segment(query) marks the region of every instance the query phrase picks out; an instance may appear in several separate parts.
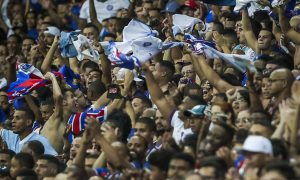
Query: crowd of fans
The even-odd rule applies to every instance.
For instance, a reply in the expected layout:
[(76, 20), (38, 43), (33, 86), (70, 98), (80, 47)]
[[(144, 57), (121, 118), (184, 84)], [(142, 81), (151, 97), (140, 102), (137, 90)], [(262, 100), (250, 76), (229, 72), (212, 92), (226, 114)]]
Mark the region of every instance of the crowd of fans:
[[(217, 4), (226, 1), (176, 0), (75, 0), (71, 1), (61, 0), (0, 0), (1, 7), (0, 30), (0, 118), (1, 122), (0, 179), (21, 179), (25, 180), (44, 179), (146, 179), (157, 180), (170, 179), (201, 180), (218, 179), (235, 180), (239, 179), (254, 180), (287, 180), (300, 179), (300, 46), (300, 17), (295, 12), (292, 17), (286, 13), (291, 4), (293, 13), (300, 9), (300, 3), (290, 0), (283, 1), (279, 6), (273, 6), (269, 0), (249, 1), (250, 5), (260, 7), (250, 13), (250, 7), (246, 6), (238, 12), (234, 11), (234, 7)], [(184, 42), (185, 46), (178, 46), (164, 51), (131, 70), (120, 67), (110, 61), (103, 42), (123, 42), (123, 28), (133, 19), (137, 19), (158, 32), (156, 36), (164, 42)], [(227, 54), (247, 55), (257, 70), (242, 72), (222, 59), (210, 59), (203, 53), (196, 52), (186, 44), (185, 32), (174, 31), (172, 19), (173, 14), (182, 14), (202, 20), (188, 31), (198, 39), (214, 42), (218, 51)], [(10, 102), (9, 88), (18, 78), (18, 66), (25, 63), (30, 64), (41, 72), (48, 84)], [(93, 48), (99, 55), (98, 59), (85, 57), (81, 60), (75, 57), (65, 58), (59, 48), (62, 37), (61, 32), (78, 31), (88, 38)], [(65, 65), (81, 77), (71, 81), (80, 88), (71, 87), (65, 78), (56, 74)]]

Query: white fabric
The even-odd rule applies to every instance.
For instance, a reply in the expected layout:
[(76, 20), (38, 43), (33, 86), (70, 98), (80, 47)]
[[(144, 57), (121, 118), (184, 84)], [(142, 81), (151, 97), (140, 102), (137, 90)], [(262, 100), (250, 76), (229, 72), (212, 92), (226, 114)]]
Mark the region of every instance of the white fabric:
[(250, 8), (249, 6), (248, 11), (249, 16), (251, 16), (252, 17), (256, 11), (262, 10), (271, 11), (271, 9), (269, 7), (265, 6), (263, 6), (257, 3), (258, 2), (260, 1), (258, 0), (237, 0), (236, 3), (236, 7), (235, 5), (234, 11), (238, 12), (238, 11), (242, 10), (246, 5), (247, 7), (247, 4), (250, 4)]
[(85, 36), (81, 34), (80, 33), (77, 37), (77, 39), (75, 40), (72, 39), (73, 44), (78, 53), (77, 58), (80, 61), (86, 58), (87, 58), (96, 62), (100, 61), (99, 60), (99, 53), (95, 50), (92, 47), (92, 45), (89, 39)]
[(179, 111), (175, 111), (175, 112), (171, 118), (171, 125), (173, 128), (172, 138), (173, 138), (178, 145), (182, 142), (187, 135), (192, 134), (192, 132), (191, 128), (185, 129), (184, 128), (184, 124), (182, 120), (180, 119), (178, 115)]
[(134, 19), (130, 21), (128, 25), (124, 27), (123, 32), (123, 42), (129, 42), (139, 38), (143, 38), (144, 37), (158, 35), (158, 32), (153, 30), (147, 25), (137, 20)]
[(188, 33), (192, 31), (195, 25), (199, 23), (204, 24), (201, 20), (196, 18), (185, 15), (180, 14), (176, 14), (172, 16), (173, 25), (178, 27), (181, 31), (182, 32), (188, 32)]
[(284, 1), (282, 0), (273, 0), (271, 4), (272, 7), (278, 7), (282, 5), (284, 5)]
[(34, 74), (34, 75), (39, 77), (43, 79), (44, 77), (42, 73), (36, 68), (32, 65), (30, 64), (22, 63), (18, 65), (18, 69), (20, 73), (21, 72), (28, 75), (30, 74)]
[(45, 154), (49, 154), (55, 156), (57, 155), (57, 153), (53, 147), (50, 144), (48, 140), (48, 139), (41, 135), (37, 134), (34, 132), (31, 133), (22, 140), (20, 140), (19, 135), (14, 133), (11, 131), (6, 129), (2, 129), (0, 133), (2, 138), (6, 143), (8, 147), (8, 149), (12, 150), (17, 153), (19, 153), (21, 150), (24, 144), (25, 144), (30, 141), (36, 140), (42, 143), (44, 147), (45, 151)]
[(260, 153), (268, 154), (272, 155), (273, 154), (273, 150), (272, 145), (269, 139), (266, 138), (262, 136), (258, 136), (250, 135), (252, 136), (248, 136), (243, 145), (243, 150), (246, 151)]
[(7, 80), (5, 78), (1, 78), (0, 81), (0, 89), (1, 89), (6, 86), (7, 86)]
[(47, 27), (48, 30), (43, 32), (46, 34), (50, 34), (54, 36), (56, 36), (60, 35), (60, 31), (57, 27), (53, 26), (51, 26)]
[[(101, 23), (104, 19), (116, 16), (117, 11), (120, 9), (124, 8), (128, 8), (130, 3), (129, 2), (128, 0), (108, 0), (105, 2), (100, 2), (96, 0), (94, 0), (95, 7), (98, 19)], [(87, 19), (88, 22), (90, 22), (89, 6), (89, 2), (90, 1), (86, 0), (83, 4), (80, 11), (80, 15), (79, 17), (83, 19)]]

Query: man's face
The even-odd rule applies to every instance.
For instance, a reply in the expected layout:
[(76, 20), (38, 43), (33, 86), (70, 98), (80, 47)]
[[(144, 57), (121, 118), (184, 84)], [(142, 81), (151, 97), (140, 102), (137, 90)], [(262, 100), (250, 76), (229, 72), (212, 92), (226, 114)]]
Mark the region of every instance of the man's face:
[(195, 106), (198, 105), (197, 102), (193, 101), (194, 100), (187, 96), (181, 101), (183, 102), (179, 105), (178, 110), (179, 108), (179, 117), (181, 120), (186, 119), (186, 115), (185, 117), (183, 113), (185, 110), (191, 109)]
[(86, 84), (87, 88), (88, 88), (91, 83), (97, 81), (97, 80), (101, 80), (101, 78), (100, 74), (101, 76), (100, 72), (96, 71), (91, 71), (88, 73), (87, 82), (87, 86)]
[(156, 63), (154, 68), (153, 72), (152, 72), (155, 79), (156, 80), (160, 80), (158, 79), (162, 78), (163, 74), (162, 73), (162, 69), (159, 63)]
[(253, 83), (255, 87), (255, 88), (257, 91), (261, 90), (262, 82), (262, 74), (260, 73), (256, 73), (254, 76)]
[(150, 131), (149, 126), (148, 128), (146, 124), (137, 122), (135, 125), (135, 133), (133, 134), (138, 135), (139, 135), (145, 138), (148, 142), (148, 143), (152, 143), (153, 139), (153, 132)]
[(4, 45), (0, 45), (0, 56), (7, 56), (7, 47)]
[(249, 135), (258, 135), (263, 136), (267, 138), (270, 138), (271, 134), (272, 134), (268, 128), (260, 124), (252, 124), (252, 125), (249, 130)]
[(169, 164), (168, 174), (168, 178), (170, 179), (178, 177), (182, 177), (191, 169), (190, 165), (186, 161), (179, 159), (172, 159)]
[(225, 142), (228, 140), (224, 137), (226, 137), (226, 132), (224, 128), (216, 124), (208, 134), (205, 139), (204, 142), (204, 151), (210, 154), (214, 154), (219, 148), (223, 146), (227, 143), (231, 143), (229, 142)]
[(14, 37), (9, 37), (7, 40), (7, 48), (9, 52), (9, 54), (12, 54), (19, 49), (19, 46), (16, 38)]
[(200, 129), (202, 122), (204, 119), (204, 117), (192, 117), (194, 116), (188, 118), (189, 124), (190, 129), (191, 127), (192, 132), (196, 134), (197, 133), (201, 130)]
[(156, 113), (155, 117), (156, 129), (158, 131), (163, 131), (169, 128), (169, 125), (167, 120), (165, 120), (163, 116), (159, 110), (157, 110)]
[(216, 173), (217, 169), (216, 171), (215, 167), (209, 166), (204, 167), (200, 168), (199, 173), (202, 177), (205, 177), (205, 179), (214, 179), (218, 178), (216, 177)]
[(114, 34), (116, 34), (118, 26), (118, 20), (116, 19), (109, 19), (108, 24), (108, 31)]
[(261, 30), (258, 37), (258, 48), (261, 50), (265, 50), (270, 48), (272, 44), (271, 45), (273, 38), (272, 40), (272, 36), (271, 32), (265, 30)]
[(44, 37), (44, 32), (48, 30), (47, 29), (49, 25), (47, 24), (41, 24), (40, 29), (38, 29), (39, 33), (39, 37)]
[(28, 28), (34, 28), (36, 24), (36, 18), (34, 13), (28, 13), (26, 17), (26, 24)]
[(65, 15), (68, 11), (68, 5), (66, 4), (59, 4), (57, 7), (57, 13), (60, 18), (63, 19)]
[(53, 113), (54, 112), (53, 107), (54, 106), (48, 105), (41, 105), (40, 108), (40, 110), (42, 117), (43, 122), (46, 122), (50, 117)]
[(12, 125), (12, 130), (15, 134), (19, 134), (23, 132), (30, 126), (31, 126), (33, 120), (29, 120), (27, 117), (26, 112), (22, 111), (16, 110), (13, 116)]
[(133, 160), (139, 160), (143, 159), (147, 149), (146, 148), (146, 143), (145, 145), (146, 141), (145, 143), (141, 138), (142, 137), (137, 136), (133, 136), (129, 141), (127, 144), (128, 150), (129, 148), (130, 155)]
[(142, 114), (145, 109), (145, 106), (143, 102), (140, 98), (134, 98), (132, 101), (132, 107), (136, 116), (138, 117)]
[[(88, 104), (87, 99), (85, 95), (82, 91), (76, 91), (75, 94), (75, 103), (77, 108), (86, 108), (86, 107)], [(88, 94), (90, 94), (89, 92)]]
[(51, 34), (48, 33), (44, 33), (44, 40), (46, 44), (46, 45), (51, 46), (54, 40), (55, 36)]
[(7, 154), (1, 153), (0, 156), (0, 165), (3, 166), (1, 165), (10, 166), (11, 160), (9, 155)]
[(53, 163), (48, 162), (48, 160), (43, 159), (39, 159), (36, 163), (35, 169), (34, 169), (38, 176), (41, 180), (45, 177), (54, 177), (56, 175), (57, 171), (57, 169)]
[(276, 179), (281, 180), (288, 180), (288, 179), (277, 171), (273, 170), (271, 171), (267, 171), (269, 172), (264, 173), (260, 179), (261, 180), (278, 180)]
[(213, 69), (217, 74), (222, 75), (224, 72), (224, 65), (222, 60), (220, 59), (214, 59), (213, 68)]
[(79, 150), (81, 144), (82, 138), (79, 137), (75, 138), (72, 142), (70, 152), (70, 159), (76, 158), (75, 157), (76, 155)]
[(273, 72), (272, 72), (269, 79), (270, 93), (270, 94), (274, 96), (279, 94), (283, 91), (286, 86), (285, 85), (285, 77), (284, 77), (279, 73), (275, 71)]
[(183, 77), (189, 78), (195, 80), (196, 74), (194, 70), (193, 65), (186, 65), (188, 66), (184, 66), (181, 71), (181, 73), (185, 76)]
[(28, 57), (30, 53), (31, 47), (34, 43), (33, 40), (29, 39), (25, 39), (26, 40), (23, 40), (22, 46), (22, 50), (23, 56), (24, 54), (27, 58)]
[(166, 172), (165, 172), (158, 167), (154, 166), (151, 165), (150, 168), (151, 169), (150, 178), (149, 176), (150, 180), (163, 180), (167, 179), (167, 175)]
[(4, 110), (8, 110), (9, 106), (8, 99), (6, 96), (0, 96), (0, 107)]
[(19, 161), (14, 158), (13, 157), (11, 161), (10, 174), (12, 178), (15, 178), (16, 177), (18, 172), (23, 168)]
[(83, 35), (87, 37), (88, 39), (93, 40), (98, 40), (99, 39), (98, 36), (97, 31), (92, 27), (86, 27), (88, 28), (84, 28), (83, 31)]
[(257, 168), (261, 168), (265, 163), (268, 159), (268, 155), (262, 153), (246, 152), (245, 155), (246, 159), (245, 161), (249, 166)]
[(240, 111), (237, 118), (235, 123), (237, 128), (240, 129), (247, 129), (247, 130), (249, 129), (251, 125), (250, 118), (250, 114), (248, 110), (242, 110), (244, 111)]
[(64, 93), (64, 97), (63, 104), (66, 109), (71, 112), (76, 113), (77, 111), (77, 109), (75, 103), (75, 98), (74, 94), (70, 91), (68, 91)]

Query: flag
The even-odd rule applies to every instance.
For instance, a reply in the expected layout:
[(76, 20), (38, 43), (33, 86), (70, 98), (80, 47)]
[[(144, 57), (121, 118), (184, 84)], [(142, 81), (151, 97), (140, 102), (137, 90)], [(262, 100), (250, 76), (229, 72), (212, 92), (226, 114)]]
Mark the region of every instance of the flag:
[(79, 86), (80, 76), (79, 74), (75, 74), (68, 66), (65, 65), (63, 66), (59, 69), (59, 71), (63, 76), (66, 82), (70, 87), (74, 89), (78, 89), (80, 85)]
[(138, 64), (143, 63), (149, 60), (162, 51), (169, 49), (174, 47), (183, 45), (183, 43), (181, 42), (170, 42), (164, 43), (158, 38), (150, 36), (147, 37), (138, 39), (133, 41), (131, 45), (132, 47), (133, 52), (133, 56), (137, 59)]
[(236, 0), (202, 0), (202, 2), (209, 4), (211, 4), (221, 6), (235, 6), (236, 4)]
[(200, 19), (192, 17), (186, 15), (178, 14), (174, 14), (172, 17), (172, 21), (174, 26), (179, 28), (182, 33), (188, 32), (189, 33), (193, 31), (195, 25), (199, 23), (201, 23), (203, 26), (204, 24)]
[(96, 119), (101, 123), (106, 119), (107, 113), (107, 109), (106, 107), (97, 109), (94, 109), (92, 106), (85, 111), (83, 112), (78, 112), (74, 114), (71, 115), (68, 121), (68, 124), (71, 125), (71, 132), (68, 137), (70, 143), (76, 136), (78, 136), (85, 128), (85, 119), (88, 117), (92, 117)]
[(92, 45), (91, 40), (90, 40), (85, 36), (81, 34), (78, 34), (73, 37), (72, 38), (72, 42), (74, 46), (77, 51), (78, 55), (77, 54), (77, 59), (80, 61), (87, 58), (93, 61), (98, 62), (99, 60), (99, 53), (95, 50), (93, 49)]
[(132, 58), (121, 52), (119, 50), (117, 47), (115, 42), (110, 42), (110, 44), (108, 48), (110, 53), (108, 56), (108, 58), (111, 62), (112, 65), (117, 66), (123, 68), (130, 69), (130, 70), (134, 69), (134, 62)]
[(158, 32), (157, 31), (152, 29), (151, 27), (144, 23), (136, 19), (132, 19), (127, 26), (124, 27), (123, 32), (123, 41), (125, 42), (129, 42), (139, 38), (141, 38), (149, 36), (157, 36), (158, 34)]
[(246, 72), (246, 69), (248, 69), (252, 72), (256, 72), (256, 69), (252, 61), (247, 55), (227, 54), (219, 52), (219, 51), (212, 47), (204, 43), (199, 43), (201, 42), (195, 43), (195, 41), (192, 43), (190, 43), (192, 47), (193, 51), (203, 53), (207, 58), (212, 59), (216, 58), (224, 60), (227, 64), (228, 63), (234, 67), (241, 72), (244, 73)]
[(46, 86), (47, 82), (44, 78), (42, 74), (38, 69), (33, 66), (29, 64), (28, 64), (23, 63), (18, 66), (17, 79), (15, 82), (11, 83), (7, 93), (8, 94), (9, 102), (13, 102), (15, 99), (20, 98), (36, 89), (40, 87)]

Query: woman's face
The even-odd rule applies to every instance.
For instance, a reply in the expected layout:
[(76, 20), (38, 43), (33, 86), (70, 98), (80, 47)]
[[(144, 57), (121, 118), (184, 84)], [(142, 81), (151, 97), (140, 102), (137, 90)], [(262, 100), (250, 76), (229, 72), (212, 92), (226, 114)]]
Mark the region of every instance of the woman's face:
[(248, 109), (249, 105), (245, 98), (238, 93), (236, 98), (232, 103), (232, 107), (235, 114), (236, 116), (240, 111)]

